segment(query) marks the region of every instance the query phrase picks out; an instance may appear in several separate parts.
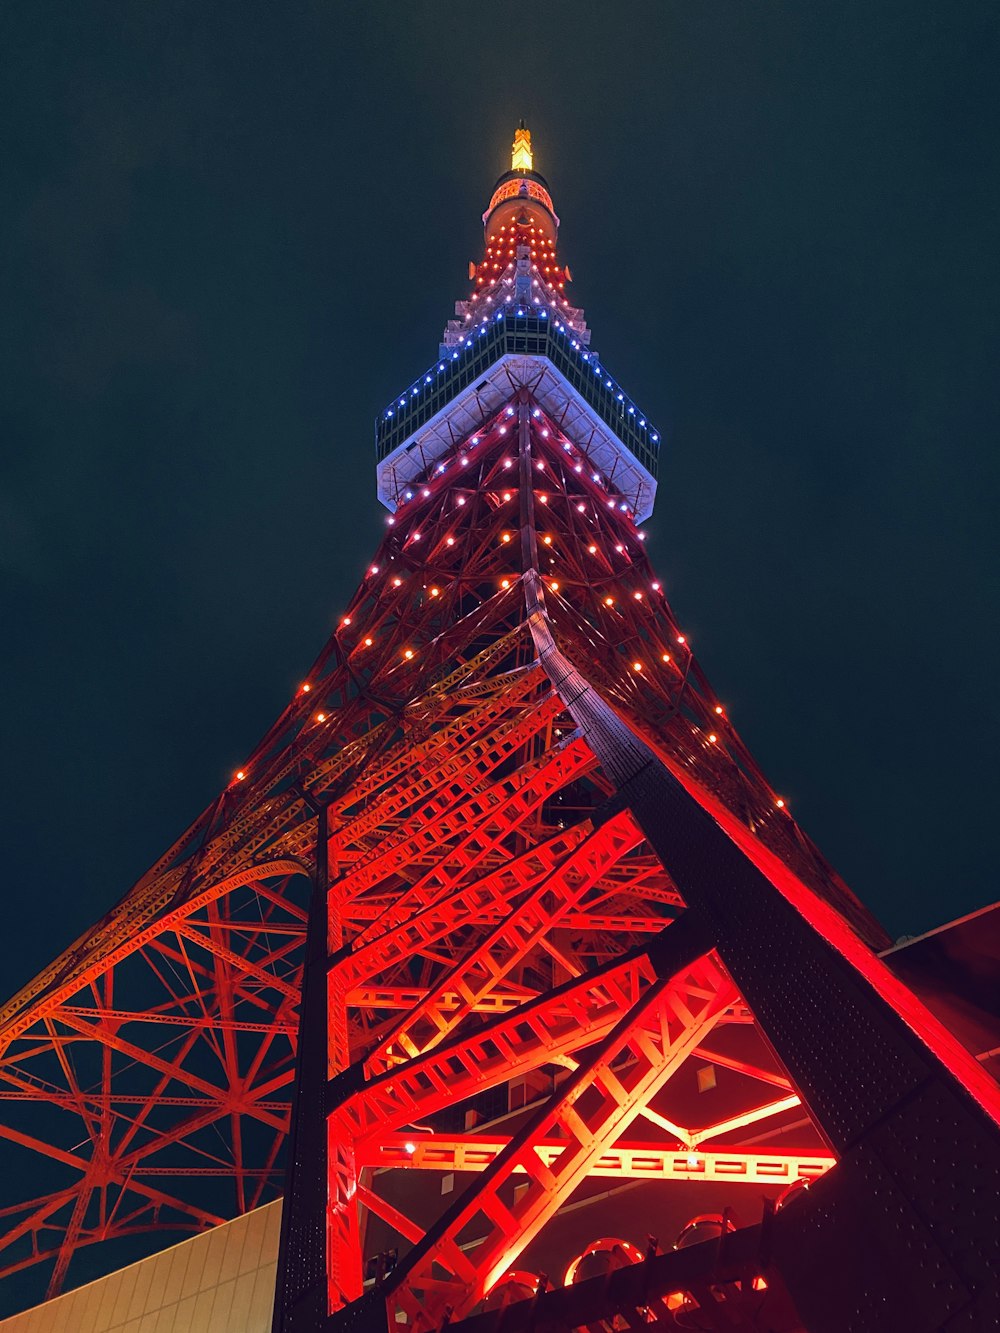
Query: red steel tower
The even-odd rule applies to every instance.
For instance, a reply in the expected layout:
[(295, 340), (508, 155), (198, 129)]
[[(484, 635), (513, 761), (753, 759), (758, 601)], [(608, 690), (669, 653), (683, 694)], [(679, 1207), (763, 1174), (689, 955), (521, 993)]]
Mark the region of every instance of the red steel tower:
[(754, 763), (696, 661), (646, 557), (640, 525), (654, 506), (659, 434), (594, 349), (558, 248), (558, 218), (523, 125), (484, 216), (485, 248), (434, 362), (377, 419), (378, 496), (390, 512), (386, 540), (296, 695), (221, 795), (114, 910), (0, 1012), (0, 1137), (38, 1164), (39, 1189), (25, 1203), (0, 1210), (2, 1272), (49, 1260), (56, 1291), (77, 1248), (146, 1229), (202, 1229), (280, 1190), (279, 1157), (294, 1089), (274, 1330), (593, 1330), (603, 1328), (976, 1331), (999, 1319), (1000, 1087), (879, 958), (884, 932), (822, 858)]

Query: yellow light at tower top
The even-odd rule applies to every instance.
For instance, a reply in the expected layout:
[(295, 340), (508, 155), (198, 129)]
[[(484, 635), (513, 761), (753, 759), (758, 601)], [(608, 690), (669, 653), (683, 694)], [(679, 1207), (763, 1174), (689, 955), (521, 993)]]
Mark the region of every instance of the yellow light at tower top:
[(533, 170), (533, 158), (530, 132), (522, 123), (516, 130), (512, 146), (511, 169), (529, 171)]

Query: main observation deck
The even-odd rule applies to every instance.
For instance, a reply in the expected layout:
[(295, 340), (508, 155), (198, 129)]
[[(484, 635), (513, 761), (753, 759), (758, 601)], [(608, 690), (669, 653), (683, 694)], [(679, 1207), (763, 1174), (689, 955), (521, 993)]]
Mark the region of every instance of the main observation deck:
[(649, 516), (654, 504), (660, 434), (612, 376), (598, 354), (588, 348), (558, 316), (523, 304), (501, 309), (474, 328), (389, 405), (376, 420), (378, 499), (393, 512), (411, 487), (454, 454), (457, 445), (474, 435), (521, 388), (529, 388), (536, 401), (562, 428), (600, 474), (609, 490), (620, 495), (639, 522)]

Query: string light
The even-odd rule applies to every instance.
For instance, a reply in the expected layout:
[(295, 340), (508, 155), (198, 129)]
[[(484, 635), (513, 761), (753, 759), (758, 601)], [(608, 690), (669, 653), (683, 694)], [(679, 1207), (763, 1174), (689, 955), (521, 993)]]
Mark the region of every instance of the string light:
[(632, 668), (634, 672), (638, 673), (642, 671), (642, 664), (639, 660), (632, 663)]
[(364, 645), (367, 647), (371, 647), (373, 643), (372, 637), (366, 637), (364, 640)]
[(414, 654), (413, 650), (409, 648), (404, 650), (403, 655), (406, 660), (409, 660), (413, 658)]
[(302, 693), (307, 693), (311, 691), (311, 686), (309, 682), (305, 682), (301, 684), (300, 689)]
[(315, 720), (319, 723), (325, 722), (327, 715), (323, 712), (318, 712), (315, 716)]
[(235, 777), (237, 781), (242, 781), (245, 779), (246, 775), (245, 771), (241, 769), (236, 772)]
[(775, 803), (778, 808), (781, 809), (785, 808), (785, 802), (781, 797), (777, 798)]

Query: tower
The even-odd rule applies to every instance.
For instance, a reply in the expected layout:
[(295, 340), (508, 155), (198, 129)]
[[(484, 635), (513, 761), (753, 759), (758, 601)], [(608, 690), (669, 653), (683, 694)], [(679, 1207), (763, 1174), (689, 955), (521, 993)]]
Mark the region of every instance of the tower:
[(217, 799), (115, 909), (0, 1012), (2, 1093), (27, 1118), (0, 1133), (52, 1173), (24, 1205), (6, 1210), (0, 1252), (7, 1271), (48, 1258), (55, 1291), (79, 1247), (142, 1229), (208, 1228), (225, 1215), (213, 1187), (224, 1179), (239, 1212), (279, 1190), (289, 1088), (294, 1092), (274, 1330), (606, 1328), (977, 1330), (996, 1317), (998, 1086), (887, 967), (882, 930), (818, 853), (755, 765), (706, 679), (645, 555), (641, 526), (654, 502), (660, 435), (595, 350), (558, 245), (559, 220), (523, 124), (484, 215), (484, 248), (434, 361), (376, 419), (378, 496), (388, 510), (387, 533), (330, 639), (285, 710)]
[[(484, 216), (484, 251), (434, 362), (377, 419), (378, 496), (390, 511), (388, 534), (342, 621), (332, 659), (309, 677), (312, 691), (340, 689), (338, 773), (323, 785), (320, 892), (303, 1003), (300, 1071), (274, 1329), (617, 1327), (780, 1328), (980, 1327), (991, 1301), (996, 1229), (974, 1199), (975, 1157), (997, 1172), (1000, 1089), (878, 960), (882, 930), (819, 855), (753, 762), (696, 662), (644, 552), (641, 524), (653, 508), (660, 436), (595, 350), (558, 249), (558, 217), (523, 122)], [(666, 1255), (649, 1235), (670, 1226), (670, 1190), (695, 1186), (703, 1216)], [(634, 1181), (631, 1236), (606, 1234), (621, 1205), (595, 1201)], [(770, 1206), (757, 1228), (734, 1222), (760, 1212), (762, 1185)]]

